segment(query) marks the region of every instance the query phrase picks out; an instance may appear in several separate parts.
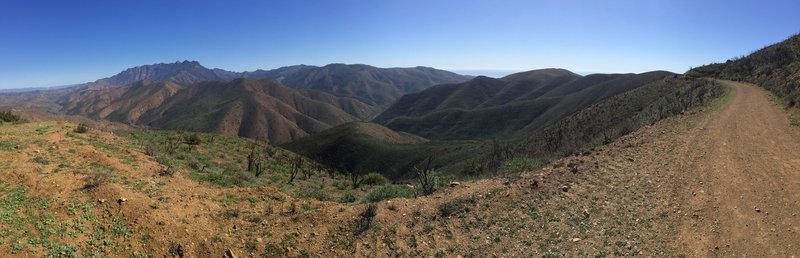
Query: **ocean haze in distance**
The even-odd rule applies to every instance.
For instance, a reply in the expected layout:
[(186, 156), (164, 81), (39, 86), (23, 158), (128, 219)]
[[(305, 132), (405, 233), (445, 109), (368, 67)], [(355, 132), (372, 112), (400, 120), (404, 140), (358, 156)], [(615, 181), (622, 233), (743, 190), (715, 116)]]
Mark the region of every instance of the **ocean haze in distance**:
[(516, 69), (463, 69), (465, 70), (457, 69), (452, 69), (448, 71), (464, 75), (475, 76), (485, 76), (495, 78), (501, 78), (514, 73), (522, 72), (524, 70)]
[[(537, 69), (449, 69), (448, 71), (464, 75), (475, 76), (483, 76), (495, 78), (500, 78), (516, 73), (533, 70)], [(579, 75), (584, 76), (591, 74), (604, 73), (602, 72), (597, 72), (575, 71), (571, 71)]]

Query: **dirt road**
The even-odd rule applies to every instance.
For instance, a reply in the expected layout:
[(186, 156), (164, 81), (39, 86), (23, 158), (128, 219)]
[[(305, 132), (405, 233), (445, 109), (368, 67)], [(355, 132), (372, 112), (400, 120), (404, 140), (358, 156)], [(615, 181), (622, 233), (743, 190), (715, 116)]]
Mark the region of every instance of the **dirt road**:
[(711, 113), (697, 126), (688, 133), (678, 153), (686, 159), (680, 167), (686, 184), (681, 195), (688, 199), (694, 215), (685, 221), (680, 229), (679, 239), (688, 255), (703, 257), (711, 256), (782, 257), (794, 257), (800, 254), (800, 205), (800, 129), (789, 124), (786, 114), (770, 99), (764, 90), (755, 86), (741, 83), (722, 81), (733, 89), (733, 97), (720, 111)]

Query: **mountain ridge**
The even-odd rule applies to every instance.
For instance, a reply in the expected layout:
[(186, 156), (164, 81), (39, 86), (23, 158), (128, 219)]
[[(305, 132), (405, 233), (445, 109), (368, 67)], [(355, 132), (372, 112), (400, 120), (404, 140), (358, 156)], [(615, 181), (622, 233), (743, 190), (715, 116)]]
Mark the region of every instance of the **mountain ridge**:
[(395, 130), (406, 132), (432, 139), (447, 140), (459, 139), (464, 140), (508, 135), (520, 130), (534, 130), (601, 100), (638, 87), (673, 74), (668, 72), (656, 71), (639, 74), (597, 74), (581, 76), (564, 69), (542, 69), (513, 74), (499, 79), (480, 76), (463, 83), (438, 85), (419, 92), (406, 95), (402, 97), (385, 111), (376, 117), (373, 121)]

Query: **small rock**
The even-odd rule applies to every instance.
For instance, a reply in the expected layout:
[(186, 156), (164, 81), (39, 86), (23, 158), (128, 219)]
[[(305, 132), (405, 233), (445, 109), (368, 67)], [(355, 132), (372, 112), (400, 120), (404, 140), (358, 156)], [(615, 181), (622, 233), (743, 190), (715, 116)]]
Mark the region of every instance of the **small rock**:
[(260, 238), (256, 238), (256, 242), (260, 242), (259, 243), (263, 241), (263, 239), (259, 237)]
[(119, 198), (117, 201), (117, 203), (121, 205), (122, 204), (128, 201), (127, 200), (126, 198)]
[(572, 242), (576, 242), (581, 241), (581, 238), (572, 238), (571, 240)]
[(106, 202), (106, 199), (98, 199), (98, 201), (97, 199), (98, 203), (102, 204)]
[(461, 183), (456, 181), (454, 181), (450, 183), (450, 187), (456, 187), (460, 185), (461, 185)]
[(755, 211), (760, 213), (761, 211), (761, 209), (756, 207), (754, 207), (754, 209)]
[(561, 188), (562, 191), (564, 192), (568, 192), (569, 190), (569, 186), (567, 185), (563, 185)]

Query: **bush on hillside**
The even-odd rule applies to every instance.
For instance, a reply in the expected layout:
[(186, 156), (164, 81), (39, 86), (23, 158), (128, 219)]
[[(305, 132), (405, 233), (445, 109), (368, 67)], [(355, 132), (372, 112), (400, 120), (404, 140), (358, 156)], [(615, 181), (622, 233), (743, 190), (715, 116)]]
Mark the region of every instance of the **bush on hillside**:
[(20, 122), (21, 120), (21, 118), (19, 116), (12, 113), (10, 112), (12, 111), (0, 111), (0, 122), (12, 122), (10, 123)]
[(76, 133), (85, 133), (89, 131), (89, 127), (85, 124), (83, 123), (79, 123), (75, 129), (73, 131)]
[(184, 137), (184, 143), (188, 145), (193, 146), (201, 144), (202, 142), (199, 135), (195, 133), (189, 135)]
[(375, 172), (373, 172), (366, 174), (362, 179), (362, 184), (366, 184), (370, 186), (383, 185), (384, 185), (390, 182), (389, 181), (386, 177), (379, 173)]
[(367, 194), (365, 201), (370, 203), (377, 202), (389, 199), (398, 198), (414, 198), (414, 189), (405, 186), (399, 185), (389, 184), (391, 185), (385, 185), (375, 189)]

